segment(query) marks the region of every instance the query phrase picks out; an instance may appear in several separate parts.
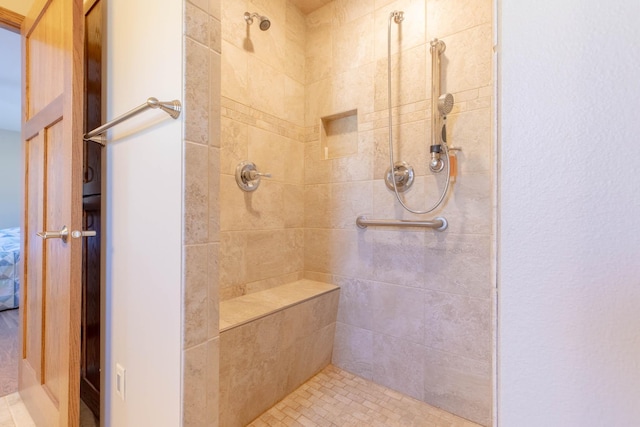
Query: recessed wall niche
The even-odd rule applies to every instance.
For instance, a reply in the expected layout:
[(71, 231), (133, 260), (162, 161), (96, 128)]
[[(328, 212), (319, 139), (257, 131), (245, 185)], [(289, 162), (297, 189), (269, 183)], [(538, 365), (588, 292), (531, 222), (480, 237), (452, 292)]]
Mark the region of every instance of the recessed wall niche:
[(321, 156), (323, 160), (344, 157), (357, 154), (358, 150), (358, 128), (357, 109), (352, 110), (321, 118)]

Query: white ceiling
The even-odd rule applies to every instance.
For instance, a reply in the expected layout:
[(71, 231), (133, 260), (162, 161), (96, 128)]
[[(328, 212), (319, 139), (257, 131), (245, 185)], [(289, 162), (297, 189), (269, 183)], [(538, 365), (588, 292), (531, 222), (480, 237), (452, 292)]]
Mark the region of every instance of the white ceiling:
[(21, 92), (20, 83), (21, 67), (20, 63), (21, 59), (20, 35), (4, 29), (0, 29), (0, 129), (5, 129), (15, 131), (21, 131)]

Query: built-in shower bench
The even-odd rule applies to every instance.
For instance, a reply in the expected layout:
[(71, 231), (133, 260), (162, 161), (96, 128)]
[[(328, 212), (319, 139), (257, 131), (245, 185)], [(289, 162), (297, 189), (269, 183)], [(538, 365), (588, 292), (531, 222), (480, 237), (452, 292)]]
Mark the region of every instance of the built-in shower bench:
[(335, 285), (304, 279), (298, 281), (238, 297), (220, 302), (220, 331), (222, 332), (285, 309), (331, 292), (339, 291)]
[(304, 279), (273, 288), (220, 302), (220, 425), (226, 427), (245, 426), (329, 364), (332, 355), (339, 294), (339, 288), (334, 285)]

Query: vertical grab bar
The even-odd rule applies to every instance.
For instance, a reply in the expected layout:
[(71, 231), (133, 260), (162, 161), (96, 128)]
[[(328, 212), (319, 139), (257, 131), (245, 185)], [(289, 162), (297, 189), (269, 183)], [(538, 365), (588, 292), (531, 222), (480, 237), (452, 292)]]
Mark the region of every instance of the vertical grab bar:
[(440, 121), (440, 116), (438, 113), (438, 100), (441, 94), (440, 75), (440, 62), (441, 54), (445, 51), (446, 47), (444, 42), (435, 38), (430, 43), (430, 51), (432, 56), (431, 60), (432, 68), (432, 75), (431, 96), (432, 100), (431, 121), (431, 145), (440, 145), (440, 139), (439, 134), (441, 130)]

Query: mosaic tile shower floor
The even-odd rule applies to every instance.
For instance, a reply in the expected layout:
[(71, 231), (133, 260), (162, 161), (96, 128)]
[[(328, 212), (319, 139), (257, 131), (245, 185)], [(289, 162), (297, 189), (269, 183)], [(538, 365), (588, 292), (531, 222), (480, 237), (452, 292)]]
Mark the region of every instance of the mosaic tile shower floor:
[(327, 427), (410, 427), (480, 427), (479, 425), (422, 402), (366, 380), (330, 365), (280, 402), (251, 423), (250, 427), (314, 426)]

